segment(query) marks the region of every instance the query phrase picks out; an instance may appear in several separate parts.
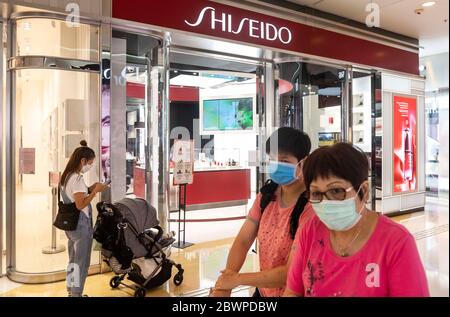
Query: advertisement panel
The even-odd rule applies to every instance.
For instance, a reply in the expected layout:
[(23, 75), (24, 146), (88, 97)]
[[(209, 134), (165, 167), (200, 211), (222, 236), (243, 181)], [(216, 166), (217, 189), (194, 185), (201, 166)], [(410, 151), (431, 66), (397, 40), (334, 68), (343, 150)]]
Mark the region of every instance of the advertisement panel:
[(174, 174), (173, 182), (175, 186), (176, 185), (193, 184), (194, 164), (194, 141), (192, 140), (189, 141), (175, 140), (173, 148)]
[(417, 110), (417, 98), (410, 96), (398, 95), (394, 95), (393, 100), (393, 109), (394, 113), (393, 118), (393, 169), (394, 193), (400, 193), (416, 191), (417, 189)]

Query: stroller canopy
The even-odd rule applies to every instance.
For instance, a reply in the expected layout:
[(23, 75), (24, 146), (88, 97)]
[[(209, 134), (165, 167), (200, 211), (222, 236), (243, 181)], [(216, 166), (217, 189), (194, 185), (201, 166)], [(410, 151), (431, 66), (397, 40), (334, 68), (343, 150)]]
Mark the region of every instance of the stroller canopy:
[(121, 200), (114, 204), (125, 218), (129, 221), (128, 222), (134, 226), (138, 232), (142, 232), (146, 229), (156, 227), (159, 223), (157, 216), (156, 209), (152, 206), (145, 200), (140, 198), (133, 199), (125, 198)]
[[(146, 200), (138, 198), (135, 199), (125, 198), (114, 204), (114, 205), (127, 220), (139, 233), (159, 225), (155, 208), (149, 204)], [(129, 248), (133, 251), (135, 258), (146, 256), (149, 251), (141, 243), (135, 234), (129, 227), (124, 230), (126, 243)]]

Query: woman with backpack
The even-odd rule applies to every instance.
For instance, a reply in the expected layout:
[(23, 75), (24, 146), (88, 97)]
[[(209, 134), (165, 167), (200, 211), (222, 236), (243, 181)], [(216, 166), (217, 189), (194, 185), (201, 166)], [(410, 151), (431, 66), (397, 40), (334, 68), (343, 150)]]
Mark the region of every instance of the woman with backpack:
[[(310, 138), (304, 133), (291, 127), (283, 127), (276, 131), (266, 142), (266, 151), (270, 158), (269, 171), (270, 179), (259, 193), (238, 235), (235, 239), (229, 253), (226, 268), (222, 271), (210, 296), (215, 297), (227, 297), (231, 295), (232, 289), (240, 285), (252, 286), (256, 288), (255, 297), (278, 297), (283, 295), (287, 274), (291, 250), (299, 228), (313, 215), (312, 208), (303, 194), (306, 190), (301, 173), (303, 160), (307, 157), (311, 149)], [(249, 250), (256, 238), (259, 243), (259, 251), (260, 271), (252, 273), (239, 273), (245, 261)]]
[(79, 297), (83, 296), (83, 291), (86, 278), (89, 270), (93, 237), (92, 210), (91, 202), (97, 194), (103, 192), (108, 186), (101, 183), (96, 183), (90, 187), (86, 186), (83, 176), (86, 173), (94, 166), (95, 153), (91, 148), (87, 147), (86, 141), (80, 141), (81, 146), (74, 150), (61, 177), (60, 184), (61, 194), (64, 204), (75, 203), (76, 208), (80, 213), (76, 230), (72, 231), (65, 231), (68, 241), (69, 263), (67, 270), (67, 288), (69, 297)]

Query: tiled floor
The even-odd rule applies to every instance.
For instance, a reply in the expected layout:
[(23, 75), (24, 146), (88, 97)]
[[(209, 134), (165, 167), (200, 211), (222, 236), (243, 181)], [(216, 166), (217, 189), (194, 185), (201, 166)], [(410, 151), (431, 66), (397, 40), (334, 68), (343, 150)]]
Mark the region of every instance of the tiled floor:
[[(425, 212), (421, 212), (394, 218), (408, 228), (416, 238), (419, 251), (425, 267), (432, 296), (449, 296), (449, 208), (448, 201), (443, 202), (429, 197)], [(230, 238), (212, 242), (201, 242), (184, 250), (173, 249), (172, 257), (176, 262), (180, 262), (186, 271), (183, 284), (177, 288), (171, 281), (165, 285), (149, 292), (146, 296), (207, 296), (209, 289), (214, 283), (221, 269), (225, 266), (227, 254), (233, 240)], [(7, 278), (0, 278), (0, 296), (66, 296), (64, 282), (42, 285), (22, 285), (10, 282)], [(108, 274), (89, 276), (86, 286), (86, 293), (92, 296), (113, 296), (120, 297), (133, 295), (132, 291), (122, 287), (116, 290), (109, 289), (109, 281), (113, 274)], [(246, 271), (253, 271), (258, 269), (257, 257), (253, 253), (249, 253), (244, 269)], [(234, 291), (233, 296), (248, 296), (253, 292), (251, 288), (243, 287)], [(197, 238), (203, 235), (197, 232)]]
[[(184, 280), (181, 286), (175, 286), (171, 280), (163, 286), (149, 292), (147, 296), (163, 297), (172, 296), (207, 296), (210, 288), (214, 285), (221, 269), (225, 266), (227, 254), (233, 240), (233, 238), (206, 243), (198, 244), (184, 250), (173, 249), (171, 258), (176, 262), (182, 264), (185, 271)], [(22, 285), (10, 282), (7, 278), (0, 278), (0, 296), (26, 296), (51, 297), (66, 296), (65, 282), (61, 282), (49, 284), (37, 285)], [(112, 272), (106, 274), (89, 276), (85, 288), (86, 294), (96, 297), (114, 297), (133, 296), (133, 291), (125, 287), (120, 287), (113, 291), (109, 286), (109, 281), (114, 275)], [(259, 269), (256, 255), (250, 252), (242, 270), (249, 272)], [(233, 296), (249, 296), (251, 289), (247, 288), (241, 288), (236, 290)]]

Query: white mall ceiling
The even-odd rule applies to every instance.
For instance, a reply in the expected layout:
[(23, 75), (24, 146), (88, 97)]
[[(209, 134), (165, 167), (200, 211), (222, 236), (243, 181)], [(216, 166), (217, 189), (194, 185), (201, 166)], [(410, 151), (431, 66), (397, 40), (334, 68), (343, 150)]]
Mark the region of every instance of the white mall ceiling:
[[(291, 2), (310, 7), (322, 11), (340, 16), (360, 22), (365, 23), (368, 12), (364, 11), (368, 3), (374, 2), (380, 6), (380, 28), (418, 39), (422, 48), (420, 51), (420, 56), (425, 56), (437, 54), (449, 51), (449, 31), (448, 26), (449, 4), (449, 0), (435, 0), (436, 4), (431, 7), (422, 7), (422, 3), (429, 0), (287, 0)], [(415, 13), (415, 9), (424, 9), (423, 13), (419, 15)]]

